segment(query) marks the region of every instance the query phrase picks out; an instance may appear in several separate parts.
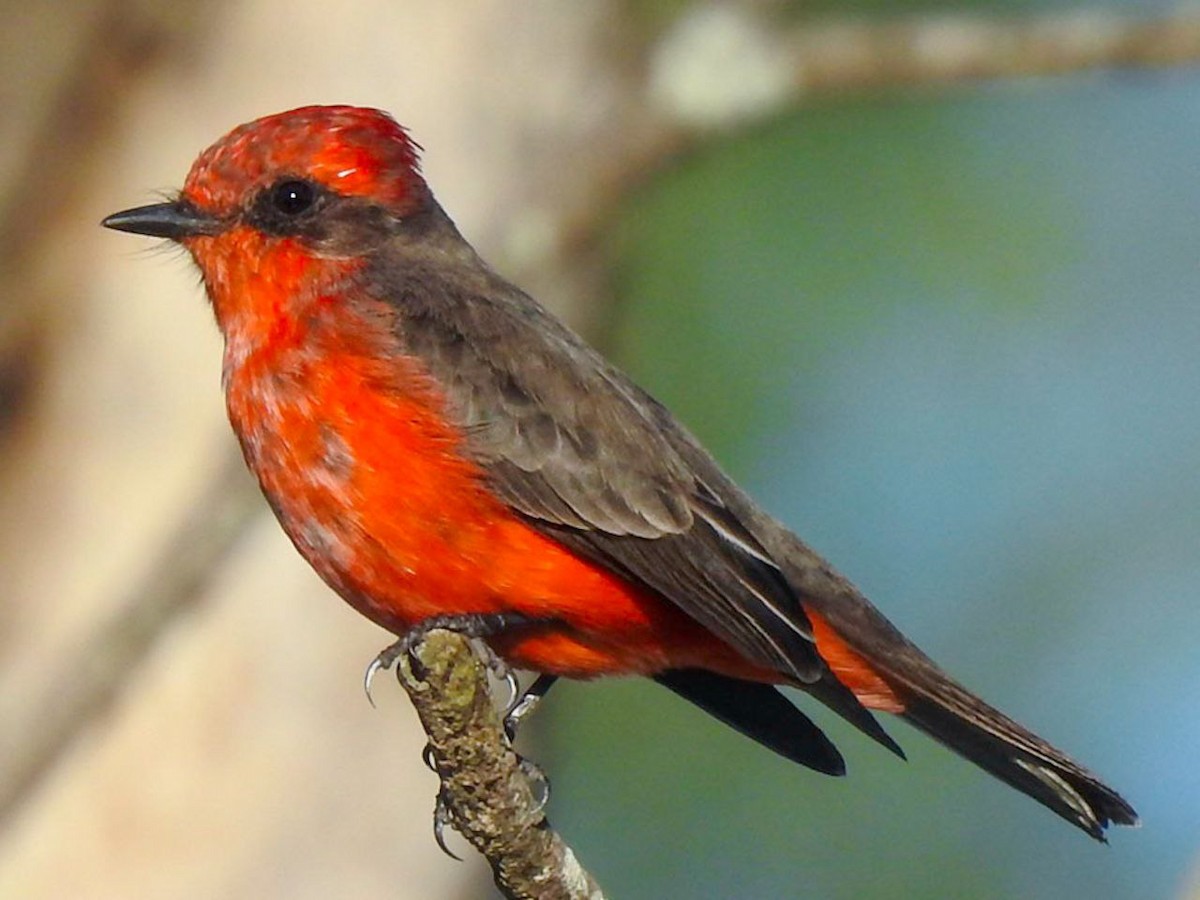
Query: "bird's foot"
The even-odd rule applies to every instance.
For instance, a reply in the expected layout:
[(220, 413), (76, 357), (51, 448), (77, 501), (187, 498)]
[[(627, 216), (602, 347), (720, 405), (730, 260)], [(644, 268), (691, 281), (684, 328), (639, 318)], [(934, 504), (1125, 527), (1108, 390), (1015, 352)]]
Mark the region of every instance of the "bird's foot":
[(377, 673), (390, 669), (401, 655), (410, 654), (412, 649), (432, 631), (441, 629), (451, 631), (471, 639), (490, 671), (507, 685), (510, 694), (505, 706), (509, 712), (520, 703), (521, 695), (519, 682), (511, 666), (494, 652), (485, 639), (513, 628), (528, 624), (531, 620), (518, 614), (439, 615), (421, 621), (376, 656), (365, 669), (363, 685), (368, 701), (374, 706), (371, 688)]

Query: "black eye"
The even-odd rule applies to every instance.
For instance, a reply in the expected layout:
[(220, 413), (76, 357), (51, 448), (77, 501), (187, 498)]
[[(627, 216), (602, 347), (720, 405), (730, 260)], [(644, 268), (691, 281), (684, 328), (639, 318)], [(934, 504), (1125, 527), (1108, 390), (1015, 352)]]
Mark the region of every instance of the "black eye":
[(276, 185), (271, 191), (271, 202), (276, 210), (286, 216), (291, 217), (297, 216), (311, 208), (317, 197), (317, 193), (313, 185), (305, 181), (297, 180), (289, 180)]

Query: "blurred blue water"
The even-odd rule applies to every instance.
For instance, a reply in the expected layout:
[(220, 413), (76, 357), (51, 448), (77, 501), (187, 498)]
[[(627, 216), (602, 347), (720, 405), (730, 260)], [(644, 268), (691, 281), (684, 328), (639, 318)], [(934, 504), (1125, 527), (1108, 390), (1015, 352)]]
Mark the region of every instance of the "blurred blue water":
[(614, 350), (638, 378), (681, 414), (753, 494), (852, 577), (906, 632), (966, 683), (1094, 768), (1133, 801), (1147, 825), (1116, 833), (1106, 850), (903, 726), (888, 723), (911, 757), (902, 765), (827, 716), (819, 716), (848, 756), (850, 778), (826, 780), (779, 761), (645, 684), (568, 686), (547, 706), (556, 821), (616, 897), (1177, 897), (1200, 860), (1200, 482), (1195, 461), (1200, 441), (1200, 178), (1200, 77), (1099, 78), (981, 92), (941, 102), (899, 100), (811, 112), (692, 161), (633, 205), (624, 224), (620, 285), (627, 302)]

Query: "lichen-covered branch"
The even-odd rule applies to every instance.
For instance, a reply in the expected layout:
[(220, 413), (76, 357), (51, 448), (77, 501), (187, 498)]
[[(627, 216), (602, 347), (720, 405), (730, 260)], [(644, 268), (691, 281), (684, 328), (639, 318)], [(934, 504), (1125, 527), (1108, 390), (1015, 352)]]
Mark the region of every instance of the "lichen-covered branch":
[(486, 670), (463, 635), (435, 629), (398, 660), (398, 679), (413, 701), (429, 741), (430, 753), (438, 771), (451, 824), (490, 862), (498, 889), (512, 900), (604, 900), (601, 890), (547, 820), (536, 792), (505, 736), (500, 717), (489, 691)]

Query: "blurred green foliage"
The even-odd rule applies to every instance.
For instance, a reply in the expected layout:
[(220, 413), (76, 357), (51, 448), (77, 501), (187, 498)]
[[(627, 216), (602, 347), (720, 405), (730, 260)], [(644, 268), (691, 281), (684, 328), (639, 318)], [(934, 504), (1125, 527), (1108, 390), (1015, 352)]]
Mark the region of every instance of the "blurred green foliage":
[(997, 160), (988, 178), (978, 177), (971, 106), (879, 105), (834, 108), (788, 120), (737, 143), (716, 148), (663, 177), (651, 194), (634, 199), (619, 232), (618, 288), (627, 305), (614, 337), (622, 361), (649, 381), (685, 423), (720, 423), (705, 435), (727, 461), (734, 441), (752, 450), (763, 423), (778, 415), (778, 389), (823, 365), (827, 348), (842, 345), (879, 318), (922, 304), (960, 303), (962, 285), (971, 284), (970, 303), (1017, 310), (1041, 297), (1044, 264), (1067, 253), (1073, 213), (1056, 205), (1048, 173), (1026, 171), (1019, 159)]

